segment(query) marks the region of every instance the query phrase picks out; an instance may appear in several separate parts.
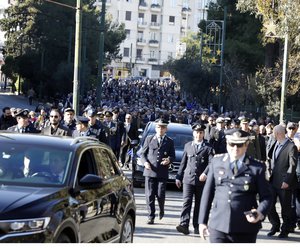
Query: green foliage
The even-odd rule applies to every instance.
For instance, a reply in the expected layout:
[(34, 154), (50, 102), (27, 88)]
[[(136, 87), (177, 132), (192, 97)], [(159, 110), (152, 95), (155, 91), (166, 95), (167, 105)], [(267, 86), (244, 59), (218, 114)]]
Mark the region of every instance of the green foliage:
[[(62, 93), (72, 90), (74, 46), (75, 24), (75, 9), (40, 0), (19, 0), (15, 5), (11, 5), (5, 12), (5, 18), (0, 20), (0, 27), (6, 34), (6, 49), (7, 55), (10, 60), (6, 60), (6, 66), (9, 78), (19, 74), (28, 84), (33, 86), (35, 90), (42, 89), (42, 91), (35, 91), (42, 95), (49, 94), (48, 88), (51, 94), (53, 84), (59, 88)], [(88, 84), (87, 79), (90, 79), (91, 71), (97, 74), (97, 70), (92, 71), (88, 69), (94, 69), (98, 67), (98, 58), (100, 30), (100, 26), (98, 21), (100, 13), (92, 5), (93, 1), (83, 0), (82, 23), (82, 63), (85, 69), (82, 73), (85, 77), (85, 84)], [(104, 48), (107, 63), (118, 55), (120, 42), (126, 37), (123, 23), (119, 25), (106, 19), (105, 30), (105, 43)], [(60, 0), (59, 2), (69, 6), (75, 7), (76, 1), (72, 0)]]

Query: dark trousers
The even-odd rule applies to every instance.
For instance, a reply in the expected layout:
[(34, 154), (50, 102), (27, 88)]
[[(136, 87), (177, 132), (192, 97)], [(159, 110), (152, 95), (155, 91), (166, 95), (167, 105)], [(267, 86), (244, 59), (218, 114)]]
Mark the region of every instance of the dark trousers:
[(209, 241), (212, 243), (256, 243), (257, 233), (226, 233), (213, 229), (209, 228)]
[[(292, 201), (292, 228), (299, 227), (300, 227), (300, 187), (297, 187), (297, 188), (293, 190)], [(300, 183), (298, 184), (299, 186), (300, 184)]]
[(166, 188), (166, 184), (167, 180), (166, 179), (162, 179), (151, 177), (145, 177), (145, 192), (146, 202), (148, 213), (148, 218), (150, 219), (154, 219), (155, 217), (155, 198), (157, 198), (160, 211), (160, 213), (164, 213), (165, 196)]
[(180, 221), (180, 225), (185, 226), (189, 226), (191, 210), (193, 202), (195, 196), (195, 200), (193, 214), (193, 226), (194, 228), (198, 228), (198, 221), (200, 205), (201, 195), (202, 197), (203, 186), (197, 186), (183, 183), (183, 206), (181, 212)]
[(285, 232), (289, 232), (289, 231), (292, 227), (292, 205), (291, 207), (292, 201), (292, 195), (293, 191), (291, 190), (287, 190), (279, 189), (272, 187), (273, 204), (272, 205), (270, 210), (268, 214), (268, 218), (271, 224), (272, 224), (272, 228), (278, 230), (280, 229), (280, 219), (278, 214), (276, 210), (276, 206), (277, 198), (279, 198), (279, 200), (281, 207), (281, 214), (283, 222), (281, 227), (281, 231)]
[(124, 165), (128, 165), (129, 164), (131, 159), (131, 155), (127, 153), (129, 152), (128, 151), (132, 148), (129, 142), (128, 144), (123, 147), (122, 146), (121, 153), (121, 158), (120, 156), (121, 160), (120, 158), (122, 164)]

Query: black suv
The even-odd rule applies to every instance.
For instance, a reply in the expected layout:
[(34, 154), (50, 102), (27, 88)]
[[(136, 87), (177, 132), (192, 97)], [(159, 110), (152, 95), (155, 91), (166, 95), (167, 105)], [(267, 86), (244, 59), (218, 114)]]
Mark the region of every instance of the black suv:
[(111, 149), (107, 146), (90, 137), (67, 138), (25, 134), (3, 133), (0, 136), (0, 242), (117, 242), (133, 242), (133, 235), (135, 228), (136, 208), (131, 181), (124, 175)]
[[(169, 174), (168, 183), (175, 184), (175, 180), (177, 172), (178, 172), (184, 149), (184, 145), (188, 142), (193, 140), (192, 129), (190, 125), (185, 124), (173, 123), (168, 123), (167, 135), (174, 140), (175, 152), (175, 158), (174, 163), (170, 165), (169, 170)], [(135, 187), (143, 186), (145, 181), (143, 175), (144, 167), (140, 160), (140, 156), (143, 144), (147, 136), (156, 134), (155, 127), (155, 122), (148, 122), (140, 138), (140, 143), (137, 148), (136, 152), (137, 151), (132, 160), (132, 180)]]

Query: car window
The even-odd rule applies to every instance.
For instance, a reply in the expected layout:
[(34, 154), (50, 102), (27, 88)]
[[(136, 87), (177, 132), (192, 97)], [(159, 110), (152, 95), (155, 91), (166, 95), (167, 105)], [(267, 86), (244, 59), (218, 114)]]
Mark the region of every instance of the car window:
[(119, 174), (119, 172), (115, 164), (116, 160), (115, 158), (107, 149), (103, 148), (95, 148), (94, 151), (97, 168), (98, 170), (102, 175), (101, 177), (105, 179), (108, 179), (117, 174)]
[(83, 177), (88, 174), (93, 174), (97, 175), (97, 172), (95, 167), (94, 166), (93, 152), (92, 149), (86, 149), (81, 155), (79, 161), (79, 166), (77, 175), (77, 179), (78, 181)]
[(34, 185), (34, 186), (42, 184), (51, 185), (59, 185), (65, 182), (71, 165), (72, 152), (67, 150), (61, 150), (53, 147), (31, 146), (13, 143), (7, 143), (0, 146), (0, 183), (3, 184), (10, 184), (9, 183), (25, 185)]
[[(167, 136), (173, 139), (175, 148), (177, 150), (182, 150), (184, 149), (184, 145), (188, 142), (193, 140), (192, 131), (187, 130), (187, 133), (176, 133), (171, 131), (167, 131)], [(149, 131), (145, 137), (143, 138), (142, 145), (144, 142), (146, 137), (152, 135), (156, 134), (155, 133), (154, 131)]]

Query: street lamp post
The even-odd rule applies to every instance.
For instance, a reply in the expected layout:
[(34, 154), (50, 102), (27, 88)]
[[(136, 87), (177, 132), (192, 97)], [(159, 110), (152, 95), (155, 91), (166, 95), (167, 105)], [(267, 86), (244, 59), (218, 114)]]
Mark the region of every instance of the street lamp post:
[(78, 96), (80, 88), (80, 78), (81, 58), (81, 33), (82, 21), (82, 17), (81, 8), (82, 10), (81, 0), (77, 0), (76, 9), (76, 19), (75, 38), (75, 42), (74, 63), (74, 67), (73, 88), (73, 110), (74, 108), (76, 114), (78, 114), (79, 110), (79, 98)]
[(102, 69), (104, 58), (104, 40), (105, 22), (105, 16), (106, 0), (102, 0), (101, 16), (100, 21), (100, 33), (99, 50), (99, 54), (98, 73), (98, 81), (96, 91), (96, 102), (99, 106), (101, 101), (102, 83)]

